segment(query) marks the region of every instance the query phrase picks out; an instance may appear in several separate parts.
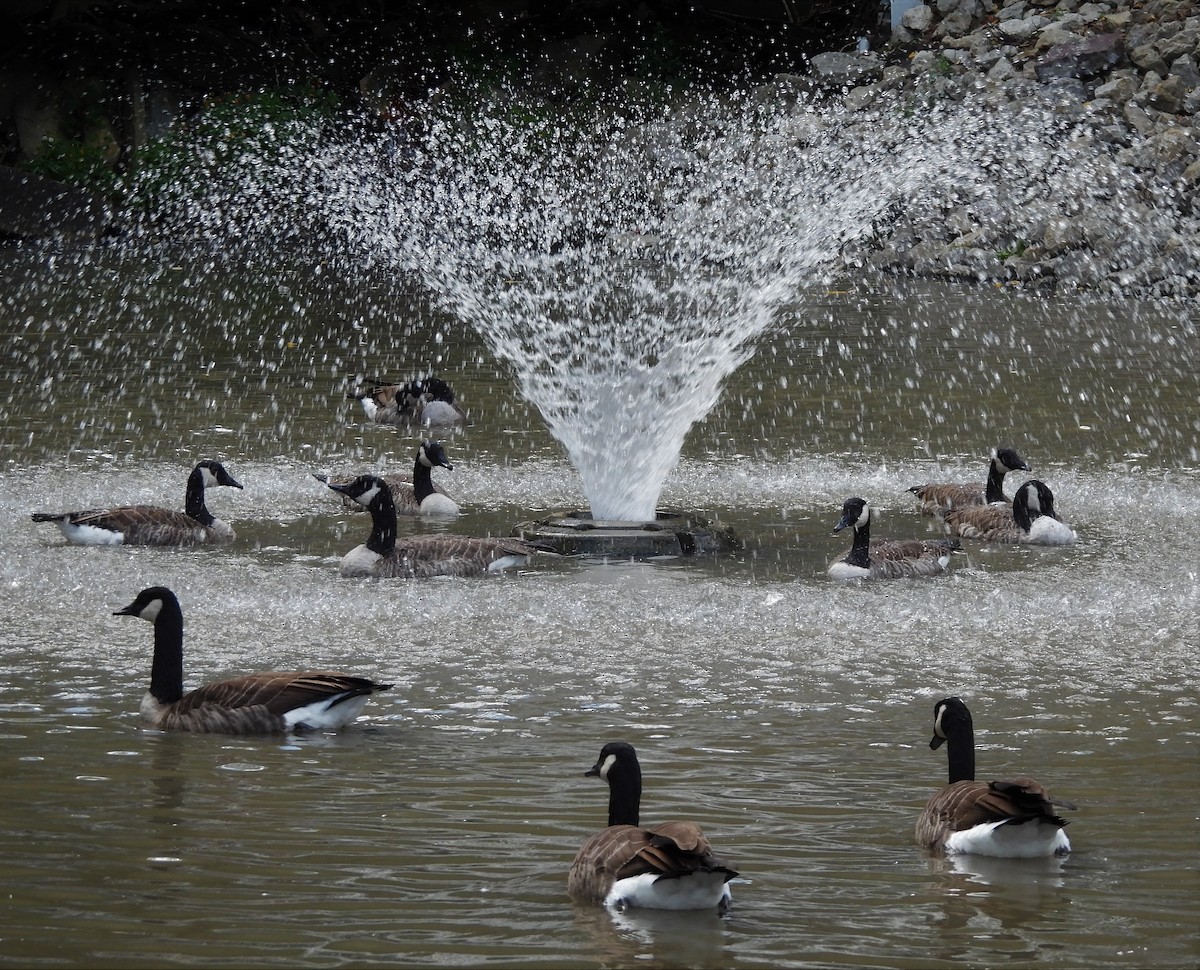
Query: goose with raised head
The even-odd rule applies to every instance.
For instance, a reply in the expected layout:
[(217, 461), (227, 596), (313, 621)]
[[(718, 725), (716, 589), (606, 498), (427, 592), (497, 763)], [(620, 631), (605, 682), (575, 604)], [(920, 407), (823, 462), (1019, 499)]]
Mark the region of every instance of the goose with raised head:
[(872, 540), (870, 534), (871, 506), (862, 497), (851, 497), (844, 502), (840, 519), (833, 529), (834, 534), (848, 527), (853, 528), (853, 541), (850, 553), (829, 565), (828, 572), (833, 579), (887, 579), (938, 575), (946, 571), (953, 553), (959, 549), (959, 542), (948, 539)]
[(143, 589), (133, 602), (113, 615), (138, 617), (154, 624), (154, 646), (150, 685), (139, 707), (143, 719), (155, 728), (203, 733), (252, 734), (274, 734), (312, 730), (337, 730), (357, 718), (371, 695), (393, 686), (350, 674), (321, 670), (253, 673), (205, 685), (185, 693), (183, 687), (183, 616), (177, 597), (169, 588), (159, 586)]
[(365, 389), (359, 388), (348, 393), (348, 397), (359, 401), (368, 420), (376, 423), (405, 426), (453, 428), (465, 425), (467, 414), (458, 402), (451, 386), (443, 378), (427, 377), (403, 383), (399, 382), (376, 381)]
[[(441, 443), (426, 440), (417, 448), (411, 482), (398, 475), (379, 475), (391, 488), (397, 514), (432, 516), (453, 516), (460, 514), (460, 506), (432, 480), (431, 470), (435, 467), (442, 467), (452, 471), (454, 466), (449, 460)], [(336, 485), (347, 486), (354, 480), (354, 476), (343, 476), (335, 478), (315, 473), (314, 478), (332, 487)], [(341, 497), (344, 505), (357, 509), (364, 507), (343, 493)]]
[(1053, 493), (1046, 484), (1031, 478), (1016, 491), (1011, 507), (1003, 505), (969, 506), (948, 509), (939, 514), (947, 533), (967, 539), (1000, 543), (1046, 545), (1069, 545), (1077, 541), (1077, 534), (1069, 525), (1060, 519), (1055, 509)]
[(210, 486), (226, 486), (241, 489), (242, 485), (232, 478), (220, 462), (205, 459), (195, 466), (188, 479), (185, 496), (185, 511), (180, 511), (144, 504), (93, 509), (60, 513), (32, 513), (33, 522), (54, 522), (69, 542), (79, 545), (145, 545), (166, 546), (230, 542), (237, 535), (228, 523), (213, 516), (206, 506), (205, 489)]
[(372, 517), (372, 530), (366, 542), (347, 553), (341, 561), (340, 572), (344, 577), (423, 578), (435, 576), (477, 576), (527, 564), (536, 554), (550, 554), (548, 550), (534, 543), (511, 537), (472, 537), (449, 534), (426, 534), (397, 539), (397, 515), (390, 487), (379, 476), (363, 475), (346, 484), (329, 484), (330, 488), (366, 507)]
[(1010, 780), (976, 781), (973, 723), (969, 709), (959, 697), (948, 697), (936, 703), (934, 711), (934, 734), (930, 742), (931, 750), (947, 745), (949, 783), (930, 797), (915, 826), (916, 840), (927, 849), (949, 853), (962, 853), (1004, 858), (1034, 858), (1067, 854), (1072, 846), (1063, 828), (1069, 823), (1056, 813), (1056, 807), (1074, 810), (1076, 805), (1050, 796), (1039, 782), (1028, 776), (1017, 776)]
[(1005, 475), (1018, 470), (1031, 471), (1030, 466), (1013, 448), (1001, 447), (992, 450), (987, 478), (985, 483), (930, 483), (909, 487), (908, 491), (916, 496), (919, 503), (918, 510), (926, 515), (935, 515), (947, 509), (968, 506), (977, 506), (995, 503), (1009, 503), (1003, 488)]
[(640, 826), (641, 769), (634, 747), (624, 741), (605, 744), (596, 763), (584, 776), (604, 779), (609, 784), (609, 825), (586, 840), (578, 851), (568, 874), (568, 894), (577, 900), (598, 902), (617, 910), (633, 907), (675, 910), (715, 909), (724, 914), (732, 903), (728, 883), (739, 874), (717, 858), (707, 837), (694, 821), (673, 821), (651, 827)]

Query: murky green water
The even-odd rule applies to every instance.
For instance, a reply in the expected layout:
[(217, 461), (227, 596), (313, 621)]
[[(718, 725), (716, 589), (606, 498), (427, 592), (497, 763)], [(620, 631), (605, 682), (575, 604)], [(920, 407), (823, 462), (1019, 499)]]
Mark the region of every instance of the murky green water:
[[(438, 368), (458, 389), (474, 424), (447, 439), (456, 471), (437, 476), (468, 511), (443, 529), (504, 532), (531, 513), (579, 504), (579, 484), (558, 447), (474, 334), (436, 315), (388, 282), (373, 289), (314, 274), (6, 253), (0, 322), (6, 353), (0, 491), (3, 520), (0, 731), (0, 964), (8, 966), (518, 966), (1193, 967), (1197, 962), (1200, 621), (1200, 382), (1194, 310), (1049, 301), (992, 291), (854, 289), (807, 298), (735, 376), (718, 408), (693, 430), (663, 503), (702, 510), (737, 528), (747, 548), (723, 559), (642, 563), (557, 562), (489, 581), (359, 582), (339, 579), (336, 559), (367, 534), (365, 517), (341, 509), (311, 471), (410, 466), (415, 437), (363, 424), (345, 393), (347, 372)], [(164, 735), (140, 729), (135, 714), (149, 672), (150, 628), (110, 613), (156, 582), (174, 587), (184, 604), (188, 683), (269, 667), (337, 666), (395, 682), (355, 728), (334, 736), (290, 741)], [(849, 540), (829, 534), (845, 496), (861, 493), (881, 509), (877, 534), (921, 535), (933, 527), (912, 513), (905, 487), (937, 477), (980, 478), (988, 448), (1011, 441), (1053, 490), (1081, 541), (1070, 549), (971, 548), (947, 578), (859, 587), (830, 584), (823, 567)], [(606, 914), (566, 899), (565, 874), (578, 843), (605, 820), (604, 786), (582, 775), (606, 739), (636, 743), (646, 772), (643, 818), (695, 817), (740, 872), (732, 914)], [(916, 812), (946, 772), (944, 754), (928, 750), (933, 702), (960, 693), (975, 711), (981, 774), (1028, 771), (1080, 807), (1069, 829), (1076, 851), (1063, 863), (948, 862), (925, 857), (911, 839)], [(217, 490), (209, 505), (240, 532), (223, 551), (71, 548), (28, 513), (136, 500), (178, 505), (192, 463), (221, 457), (246, 490)]]

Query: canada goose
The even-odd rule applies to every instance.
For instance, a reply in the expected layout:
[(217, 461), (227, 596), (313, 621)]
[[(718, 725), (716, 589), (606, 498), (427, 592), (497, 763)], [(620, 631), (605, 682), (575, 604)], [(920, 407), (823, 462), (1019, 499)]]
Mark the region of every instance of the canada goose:
[(397, 541), (397, 517), (390, 486), (378, 476), (363, 475), (346, 484), (331, 483), (329, 487), (366, 507), (372, 516), (372, 530), (366, 542), (347, 553), (341, 561), (340, 574), (347, 577), (371, 576), (381, 578), (422, 578), (436, 576), (476, 576), (526, 564), (535, 554), (548, 552), (544, 548), (517, 538), (505, 537), (471, 537), (448, 534), (416, 535)]
[(429, 377), (404, 383), (376, 381), (366, 390), (355, 390), (348, 393), (348, 397), (359, 401), (368, 420), (376, 423), (425, 427), (458, 427), (466, 423), (466, 413), (456, 401), (454, 392), (445, 380)]
[[(460, 506), (432, 481), (431, 470), (434, 466), (453, 470), (453, 466), (446, 455), (443, 447), (439, 442), (426, 440), (418, 447), (415, 457), (411, 483), (398, 475), (379, 476), (390, 486), (397, 514), (453, 516), (459, 514)], [(352, 475), (331, 479), (327, 476), (314, 474), (315, 478), (330, 486), (350, 484), (353, 480)], [(361, 509), (361, 505), (343, 493), (342, 500), (346, 506)]]
[(332, 671), (270, 672), (250, 674), (202, 686), (185, 694), (183, 690), (183, 616), (177, 597), (169, 588), (158, 586), (142, 590), (131, 604), (113, 614), (119, 616), (137, 616), (154, 625), (154, 648), (150, 685), (140, 704), (140, 713), (147, 722), (160, 729), (210, 733), (267, 734), (306, 730), (335, 730), (356, 719), (372, 693), (389, 689), (392, 684), (381, 684), (365, 678)]
[(633, 907), (675, 910), (707, 909), (714, 906), (723, 914), (732, 905), (728, 882), (739, 874), (716, 858), (709, 841), (695, 822), (673, 821), (649, 828), (639, 826), (640, 801), (642, 782), (640, 767), (634, 747), (626, 742), (611, 742), (603, 746), (596, 764), (585, 772), (585, 777), (600, 777), (609, 783), (609, 826), (587, 839), (578, 851), (568, 875), (568, 894), (576, 899), (597, 902), (614, 909)]
[(1069, 823), (1054, 812), (1055, 806), (1073, 810), (1076, 806), (1060, 799), (1052, 799), (1038, 782), (1026, 776), (987, 782), (975, 780), (973, 720), (965, 703), (958, 696), (940, 700), (934, 707), (934, 734), (929, 747), (934, 750), (947, 743), (950, 782), (929, 799), (915, 826), (916, 839), (925, 848), (952, 853), (965, 853), (1006, 858), (1030, 858), (1067, 854), (1071, 844), (1063, 828)]
[(82, 545), (124, 544), (129, 545), (184, 545), (227, 542), (237, 538), (233, 528), (210, 513), (205, 504), (205, 487), (218, 485), (242, 488), (218, 461), (204, 460), (197, 464), (188, 478), (184, 512), (148, 505), (113, 507), (61, 513), (32, 513), (33, 522), (54, 522), (69, 542)]
[(865, 499), (853, 496), (844, 502), (841, 519), (834, 528), (834, 533), (851, 526), (854, 531), (853, 547), (845, 557), (832, 563), (827, 571), (833, 579), (872, 579), (914, 577), (940, 574), (947, 569), (951, 555), (961, 546), (956, 540), (936, 539), (886, 540), (870, 541), (871, 508)]
[(1050, 545), (1066, 545), (1074, 543), (1077, 538), (1075, 531), (1058, 517), (1054, 507), (1054, 497), (1049, 487), (1039, 480), (1029, 479), (1017, 490), (1011, 507), (1003, 505), (969, 506), (944, 510), (940, 515), (947, 533), (965, 538), (990, 542)]
[(965, 506), (975, 506), (1008, 501), (1003, 489), (1004, 475), (1017, 470), (1031, 471), (1030, 466), (1014, 449), (1005, 447), (992, 450), (986, 483), (933, 483), (909, 487), (908, 491), (914, 494), (919, 502), (919, 512), (933, 516), (946, 509)]

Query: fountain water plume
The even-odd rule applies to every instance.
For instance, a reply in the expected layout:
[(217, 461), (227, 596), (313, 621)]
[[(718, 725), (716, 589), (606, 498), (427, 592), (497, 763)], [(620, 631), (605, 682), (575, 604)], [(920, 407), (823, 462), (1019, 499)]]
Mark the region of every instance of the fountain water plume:
[[(417, 275), (444, 308), (481, 331), (497, 356), (505, 360), (580, 474), (592, 515), (599, 520), (653, 520), (663, 484), (678, 460), (687, 432), (717, 403), (724, 380), (753, 354), (756, 338), (774, 324), (779, 308), (832, 278), (846, 243), (866, 233), (897, 197), (913, 195), (912, 179), (928, 166), (897, 164), (894, 149), (877, 145), (864, 160), (865, 143), (854, 132), (810, 115), (771, 111), (744, 101), (732, 104), (715, 101), (676, 111), (601, 112), (572, 124), (512, 122), (503, 110), (465, 125), (434, 118), (407, 169), (357, 163), (354, 192), (344, 194), (341, 226), (351, 250)], [(882, 170), (892, 173), (888, 191), (880, 191)]]
[(238, 212), (238, 232), (261, 232), (322, 247), (320, 257), (352, 275), (369, 268), (419, 283), (441, 309), (480, 332), (542, 416), (578, 472), (594, 519), (650, 521), (691, 427), (715, 406), (726, 378), (752, 356), (757, 339), (782, 316), (802, 321), (804, 300), (858, 266), (876, 231), (902, 232), (910, 213), (953, 211), (960, 223), (1002, 222), (1018, 210), (1027, 224), (1013, 231), (1028, 237), (1074, 197), (1072, 186), (1116, 187), (1101, 153), (1082, 159), (1070, 144), (1074, 120), (1047, 106), (1000, 117), (982, 101), (911, 104), (888, 102), (853, 112), (830, 100), (725, 95), (672, 106), (624, 103), (556, 113), (521, 96), (490, 93), (456, 102), (431, 100), (414, 111), (410, 130), (371, 138), (356, 134), (292, 160), (290, 182), (264, 172), (273, 187), (193, 205), (198, 212)]

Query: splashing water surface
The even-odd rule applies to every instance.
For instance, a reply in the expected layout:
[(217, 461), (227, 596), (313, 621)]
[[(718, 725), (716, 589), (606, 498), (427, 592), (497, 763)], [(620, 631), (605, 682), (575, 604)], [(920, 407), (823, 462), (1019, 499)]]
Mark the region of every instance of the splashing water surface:
[[(848, 245), (863, 236), (895, 206), (917, 204), (926, 184), (974, 184), (987, 122), (970, 110), (953, 118), (841, 122), (809, 108), (771, 109), (747, 101), (691, 104), (686, 110), (600, 113), (568, 125), (512, 123), (501, 109), (470, 124), (434, 122), (402, 166), (340, 148), (324, 161), (331, 191), (321, 206), (353, 252), (417, 275), (446, 310), (480, 330), (495, 353), (510, 365), (524, 394), (539, 410), (579, 473), (594, 518), (653, 520), (663, 482), (675, 465), (688, 430), (713, 408), (725, 379), (753, 354), (756, 339), (808, 290), (829, 285)], [(1026, 153), (1037, 155), (1039, 139), (1028, 137)]]

